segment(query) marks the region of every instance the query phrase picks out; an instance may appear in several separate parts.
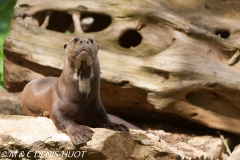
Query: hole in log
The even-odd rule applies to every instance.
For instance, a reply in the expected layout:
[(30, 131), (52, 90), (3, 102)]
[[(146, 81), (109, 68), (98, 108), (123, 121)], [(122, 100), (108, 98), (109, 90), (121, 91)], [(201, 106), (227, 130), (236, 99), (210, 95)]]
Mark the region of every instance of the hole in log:
[(215, 33), (216, 35), (221, 37), (221, 38), (225, 39), (229, 38), (230, 34), (230, 32), (226, 30), (217, 30)]
[(22, 17), (24, 19), (29, 15), (24, 13)]
[[(65, 32), (70, 29), (71, 30), (70, 28), (73, 23), (73, 21), (71, 15), (68, 14), (64, 12), (55, 11), (53, 12), (52, 13), (50, 17), (49, 23), (47, 27), (47, 29), (59, 32)], [(73, 32), (72, 30), (71, 32)]]
[(193, 117), (195, 117), (199, 114), (197, 113), (192, 113), (188, 116)]
[(82, 30), (85, 32), (97, 32), (103, 30), (108, 27), (111, 23), (112, 22), (111, 17), (110, 17), (106, 15), (99, 14), (93, 13), (82, 13), (80, 18)]
[(208, 82), (207, 85), (207, 87), (211, 88), (215, 88), (219, 86), (219, 84), (215, 82)]
[[(72, 17), (71, 15), (64, 12), (56, 11), (48, 11), (44, 12), (39, 12), (34, 15), (33, 18), (37, 20), (38, 24), (38, 26), (41, 26), (46, 18), (48, 12), (51, 12), (50, 18), (48, 24), (46, 28), (47, 29), (59, 32), (66, 33), (73, 33), (74, 31), (74, 27)], [(110, 16), (93, 13), (82, 13), (81, 16), (80, 20), (81, 22), (81, 28), (82, 28), (84, 32), (95, 32), (103, 30), (108, 27), (111, 23), (112, 21)]]
[[(67, 31), (73, 32), (73, 21), (71, 15), (68, 14), (64, 12), (56, 11), (48, 11), (52, 13), (51, 14), (48, 24), (46, 27), (46, 29), (47, 29), (59, 32), (65, 33)], [(47, 12), (38, 12), (32, 17), (36, 20), (37, 20), (39, 26), (41, 26), (43, 24), (45, 19), (47, 15)]]
[(27, 4), (20, 4), (19, 7), (24, 8), (28, 8), (30, 6)]
[(118, 85), (123, 86), (129, 85), (129, 81), (125, 80), (121, 81)]
[(136, 30), (129, 30), (122, 34), (118, 42), (120, 46), (124, 47), (125, 48), (135, 47), (139, 45), (141, 43), (142, 37)]

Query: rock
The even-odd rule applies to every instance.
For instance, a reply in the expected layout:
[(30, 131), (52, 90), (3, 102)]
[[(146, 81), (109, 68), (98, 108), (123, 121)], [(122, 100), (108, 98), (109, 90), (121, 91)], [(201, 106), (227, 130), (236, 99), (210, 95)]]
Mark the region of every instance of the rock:
[(240, 160), (240, 144), (236, 146), (233, 151), (228, 160)]
[(139, 130), (132, 130), (129, 132), (116, 132), (111, 130), (99, 128), (93, 129), (94, 133), (92, 140), (88, 141), (85, 145), (73, 146), (68, 136), (65, 134), (57, 130), (50, 119), (42, 117), (12, 116), (0, 115), (0, 122), (1, 126), (0, 131), (0, 158), (11, 159), (15, 158), (36, 159), (38, 158), (43, 159), (78, 159), (96, 160), (94, 159), (103, 160), (107, 159), (122, 160), (126, 160), (130, 159), (135, 160), (140, 160), (144, 159), (148, 160), (163, 159), (196, 159), (202, 157), (202, 159), (221, 159), (221, 153), (223, 149), (221, 143), (222, 143), (220, 138), (216, 138), (209, 136), (199, 136), (195, 137), (186, 135), (179, 135), (167, 133), (161, 130), (150, 133)]
[(184, 134), (177, 133), (173, 133), (165, 132), (161, 130), (150, 130), (148, 131), (160, 137), (167, 142), (169, 146), (173, 147), (174, 150), (182, 157), (189, 157), (187, 158), (195, 157), (200, 154), (199, 158), (202, 157), (203, 159), (207, 159), (207, 158), (216, 160), (217, 159), (221, 159), (223, 150), (222, 141), (220, 138), (217, 138), (212, 136), (206, 135), (200, 136)]
[(22, 111), (20, 105), (20, 100), (21, 94), (19, 93), (10, 93), (4, 89), (0, 89), (0, 112), (1, 114), (12, 115), (12, 114), (17, 115), (22, 114)]

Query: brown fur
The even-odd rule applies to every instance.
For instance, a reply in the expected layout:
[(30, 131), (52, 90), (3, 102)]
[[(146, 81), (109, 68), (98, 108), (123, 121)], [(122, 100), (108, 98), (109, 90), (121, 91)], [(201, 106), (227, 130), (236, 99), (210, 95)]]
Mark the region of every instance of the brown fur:
[(90, 128), (86, 127), (85, 125), (92, 127), (102, 127), (122, 131), (127, 131), (128, 129), (125, 125), (112, 123), (109, 119), (107, 115), (101, 100), (99, 91), (100, 87), (100, 67), (97, 55), (99, 47), (91, 38), (87, 37), (77, 36), (71, 40), (67, 45), (64, 45), (66, 58), (63, 70), (61, 75), (59, 78), (55, 77), (50, 77), (34, 80), (27, 84), (23, 90), (21, 106), (24, 114), (34, 116), (49, 116), (57, 128), (62, 131), (67, 132), (71, 140), (75, 145), (83, 143), (91, 139), (93, 132)]

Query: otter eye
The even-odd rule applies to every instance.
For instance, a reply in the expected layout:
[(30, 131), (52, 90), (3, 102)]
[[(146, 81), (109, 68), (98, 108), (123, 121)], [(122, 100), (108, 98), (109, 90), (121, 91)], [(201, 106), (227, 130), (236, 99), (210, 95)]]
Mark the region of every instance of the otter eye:
[(89, 41), (93, 44), (94, 43), (93, 39), (89, 38)]
[(78, 38), (74, 38), (73, 41), (74, 44), (78, 41), (80, 40)]

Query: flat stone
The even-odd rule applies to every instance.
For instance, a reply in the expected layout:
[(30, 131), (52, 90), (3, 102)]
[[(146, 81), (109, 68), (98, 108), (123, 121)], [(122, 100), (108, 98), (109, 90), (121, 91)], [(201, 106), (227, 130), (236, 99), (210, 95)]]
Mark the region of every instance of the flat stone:
[(108, 129), (98, 128), (93, 128), (94, 133), (92, 139), (85, 144), (77, 146), (74, 146), (71, 142), (69, 138), (65, 133), (58, 131), (50, 119), (42, 117), (14, 116), (0, 115), (0, 122), (1, 126), (0, 131), (0, 158), (9, 159), (17, 158), (34, 159), (40, 158), (41, 159), (64, 159), (69, 158), (76, 159), (80, 158), (90, 160), (108, 160), (106, 159), (122, 160), (135, 159), (133, 160), (152, 159), (190, 159), (202, 157), (204, 159), (221, 159), (221, 155), (222, 147), (220, 138), (216, 138), (209, 136), (199, 136), (177, 135), (165, 132), (161, 130), (150, 133), (142, 130), (135, 130), (131, 129), (130, 132), (116, 132)]

